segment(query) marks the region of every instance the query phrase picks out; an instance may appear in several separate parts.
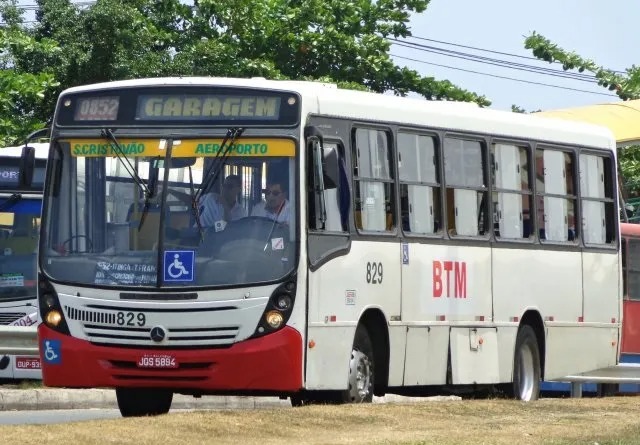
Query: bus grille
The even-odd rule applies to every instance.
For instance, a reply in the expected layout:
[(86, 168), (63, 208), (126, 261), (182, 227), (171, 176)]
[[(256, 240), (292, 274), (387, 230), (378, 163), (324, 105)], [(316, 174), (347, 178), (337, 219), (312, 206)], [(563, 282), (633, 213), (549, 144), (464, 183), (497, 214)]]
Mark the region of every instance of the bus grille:
[(126, 346), (177, 347), (196, 347), (200, 346), (227, 345), (234, 342), (240, 330), (239, 326), (226, 325), (172, 328), (165, 326), (167, 336), (164, 342), (159, 344), (152, 341), (150, 333), (153, 326), (139, 326), (117, 325), (116, 314), (111, 312), (79, 309), (65, 306), (69, 319), (78, 321), (82, 323), (83, 330), (89, 341), (98, 344)]
[(7, 314), (0, 314), (0, 325), (8, 325), (21, 318), (26, 316), (26, 313), (9, 313)]

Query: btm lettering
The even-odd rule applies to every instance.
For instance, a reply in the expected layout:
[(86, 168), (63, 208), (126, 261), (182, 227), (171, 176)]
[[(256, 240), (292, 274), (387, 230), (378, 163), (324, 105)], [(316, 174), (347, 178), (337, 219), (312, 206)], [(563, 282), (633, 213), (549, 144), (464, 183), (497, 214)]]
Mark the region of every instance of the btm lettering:
[[(466, 272), (466, 262), (450, 261), (443, 261), (433, 260), (433, 297), (438, 298), (444, 296), (448, 298), (458, 298), (467, 299)], [(453, 277), (453, 289), (450, 283)], [(450, 291), (453, 290), (453, 295)]]

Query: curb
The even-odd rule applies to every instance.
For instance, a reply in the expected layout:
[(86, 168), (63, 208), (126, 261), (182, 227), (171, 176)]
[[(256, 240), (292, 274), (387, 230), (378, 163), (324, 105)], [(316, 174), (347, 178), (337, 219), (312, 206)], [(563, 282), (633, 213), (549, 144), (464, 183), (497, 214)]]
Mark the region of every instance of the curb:
[[(53, 410), (78, 409), (118, 409), (114, 389), (44, 389), (0, 389), (0, 411)], [(276, 397), (228, 396), (204, 396), (199, 398), (177, 394), (173, 398), (172, 409), (235, 409), (277, 408), (292, 407), (288, 399), (282, 400)], [(383, 397), (374, 397), (373, 403), (418, 403), (426, 401), (459, 400), (457, 396), (407, 397), (389, 394)]]

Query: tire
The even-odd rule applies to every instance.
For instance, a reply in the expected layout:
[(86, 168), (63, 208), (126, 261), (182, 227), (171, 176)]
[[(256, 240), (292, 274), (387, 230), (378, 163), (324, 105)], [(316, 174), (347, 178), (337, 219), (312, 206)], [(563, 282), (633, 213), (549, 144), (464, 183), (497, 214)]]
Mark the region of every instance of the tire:
[(519, 330), (516, 338), (516, 342), (514, 358), (513, 379), (509, 392), (511, 396), (517, 400), (526, 401), (538, 400), (540, 389), (541, 374), (540, 355), (537, 338), (532, 328), (527, 325), (523, 325)]
[(119, 409), (123, 417), (155, 416), (168, 413), (172, 402), (173, 392), (164, 389), (150, 388), (116, 388), (116, 397)]
[(344, 391), (342, 395), (344, 402), (351, 403), (371, 403), (373, 399), (373, 393), (375, 378), (375, 365), (372, 344), (368, 333), (366, 329), (363, 325), (359, 325), (356, 331), (349, 366), (349, 382), (348, 390)]

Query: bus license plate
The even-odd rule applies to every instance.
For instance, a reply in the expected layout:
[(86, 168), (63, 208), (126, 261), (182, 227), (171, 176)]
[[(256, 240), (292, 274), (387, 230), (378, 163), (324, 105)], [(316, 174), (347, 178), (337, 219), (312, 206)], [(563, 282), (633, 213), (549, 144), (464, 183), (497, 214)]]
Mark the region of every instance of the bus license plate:
[(29, 357), (16, 357), (16, 369), (41, 369), (40, 360), (39, 358)]
[(142, 368), (178, 368), (178, 364), (176, 358), (170, 355), (143, 355), (138, 359), (137, 363), (137, 367)]

